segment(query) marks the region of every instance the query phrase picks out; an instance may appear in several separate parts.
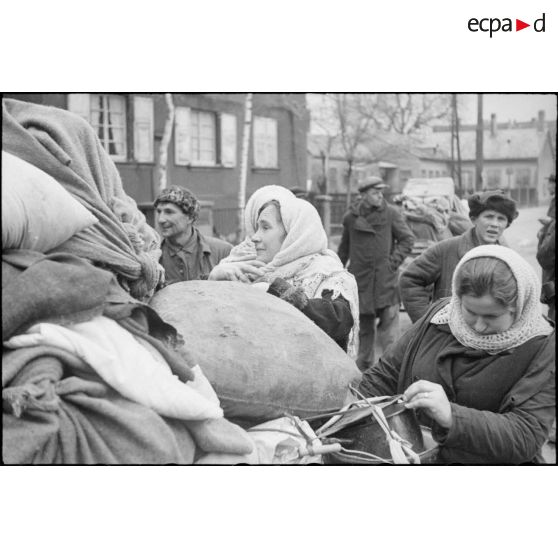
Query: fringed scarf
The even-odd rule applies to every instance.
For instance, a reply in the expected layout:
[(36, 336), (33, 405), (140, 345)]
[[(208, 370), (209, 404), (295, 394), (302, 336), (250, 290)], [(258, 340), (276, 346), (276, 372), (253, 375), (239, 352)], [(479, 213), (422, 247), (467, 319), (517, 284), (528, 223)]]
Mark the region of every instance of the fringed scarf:
[[(471, 348), (484, 350), (490, 354), (496, 354), (519, 346), (537, 336), (550, 334), (553, 328), (543, 317), (540, 301), (541, 284), (539, 279), (531, 265), (512, 249), (498, 245), (481, 245), (467, 252), (460, 261), (455, 269), (452, 281), (452, 296), (449, 304), (436, 313), (430, 321), (435, 324), (448, 324), (454, 337), (463, 345)], [(497, 334), (481, 335), (468, 326), (463, 318), (461, 301), (456, 294), (456, 283), (455, 279), (460, 268), (466, 261), (480, 257), (489, 257), (498, 258), (508, 265), (516, 280), (518, 288), (517, 306), (515, 313), (515, 320), (509, 330)]]
[(358, 326), (359, 318), (357, 285), (353, 275), (346, 271), (337, 255), (327, 248), (327, 237), (318, 213), (310, 203), (295, 196), (283, 186), (269, 185), (258, 189), (248, 201), (245, 212), (246, 239), (232, 250), (229, 256), (222, 262), (232, 262), (256, 259), (257, 254), (251, 238), (256, 232), (258, 214), (262, 206), (273, 199), (279, 202), (281, 217), (287, 234), (280, 250), (266, 266), (260, 268), (265, 274), (256, 281), (270, 283), (278, 277), (290, 282), (293, 286), (302, 288), (309, 298), (319, 298), (324, 290), (332, 290), (334, 299), (340, 294), (349, 301), (354, 324), (349, 336), (348, 351), (349, 356), (356, 358), (358, 346)]

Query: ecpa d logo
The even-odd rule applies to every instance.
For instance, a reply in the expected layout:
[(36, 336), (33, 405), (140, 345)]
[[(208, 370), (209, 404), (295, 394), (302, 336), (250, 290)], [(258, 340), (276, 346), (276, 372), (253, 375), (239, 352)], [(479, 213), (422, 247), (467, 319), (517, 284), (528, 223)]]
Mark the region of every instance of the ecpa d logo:
[[(532, 25), (519, 19), (515, 18), (515, 29), (512, 22), (512, 18), (472, 18), (468, 20), (468, 30), (472, 32), (488, 32), (491, 39), (495, 32), (507, 32), (520, 31), (529, 27)], [(534, 21), (532, 26), (535, 32), (545, 32), (545, 12), (542, 16)]]

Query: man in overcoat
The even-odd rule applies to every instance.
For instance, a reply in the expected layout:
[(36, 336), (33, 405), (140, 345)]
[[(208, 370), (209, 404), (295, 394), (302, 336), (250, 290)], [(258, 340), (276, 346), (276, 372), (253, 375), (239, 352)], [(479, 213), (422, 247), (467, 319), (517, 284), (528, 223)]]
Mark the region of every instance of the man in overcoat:
[(485, 244), (502, 244), (502, 234), (518, 215), (515, 201), (500, 189), (476, 193), (468, 198), (472, 227), (461, 235), (437, 243), (429, 247), (410, 263), (400, 276), (400, 290), (403, 304), (413, 324), (426, 313), (432, 302), (451, 295), (453, 273), (457, 264), (466, 252), (477, 246)]
[(378, 331), (378, 345), (382, 351), (397, 338), (399, 317), (398, 268), (411, 251), (415, 238), (398, 209), (385, 201), (382, 192), (386, 186), (380, 177), (371, 176), (363, 180), (359, 188), (362, 198), (343, 216), (343, 232), (338, 251), (339, 256), (344, 265), (349, 262), (348, 269), (356, 278), (359, 294), (360, 331), (357, 364), (362, 371), (375, 363), (374, 345), (377, 327)]

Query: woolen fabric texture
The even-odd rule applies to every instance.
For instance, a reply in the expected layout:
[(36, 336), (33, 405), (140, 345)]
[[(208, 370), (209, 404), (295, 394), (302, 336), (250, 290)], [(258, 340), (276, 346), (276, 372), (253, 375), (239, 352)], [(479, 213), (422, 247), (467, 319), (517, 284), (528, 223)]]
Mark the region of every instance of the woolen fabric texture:
[(2, 137), (4, 150), (28, 162), (50, 175), (98, 219), (97, 223), (75, 234), (56, 249), (86, 258), (116, 274), (121, 282), (128, 287), (134, 297), (141, 299), (151, 295), (162, 278), (162, 270), (158, 263), (160, 255), (160, 237), (147, 223), (144, 216), (132, 198), (125, 193), (116, 165), (103, 147), (95, 131), (83, 118), (68, 111), (52, 107), (3, 98)]

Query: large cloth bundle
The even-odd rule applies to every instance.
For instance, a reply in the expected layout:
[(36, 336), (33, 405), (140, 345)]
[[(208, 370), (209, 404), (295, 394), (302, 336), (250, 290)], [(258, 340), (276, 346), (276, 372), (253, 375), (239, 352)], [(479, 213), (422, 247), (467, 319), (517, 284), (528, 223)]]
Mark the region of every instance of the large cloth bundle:
[[(149, 226), (134, 200), (125, 193), (116, 165), (104, 149), (94, 129), (82, 118), (66, 110), (9, 99), (2, 99), (2, 149), (43, 171), (55, 180), (96, 218), (96, 222), (91, 226), (77, 232), (69, 238), (58, 249), (89, 260), (117, 275), (122, 283), (127, 284), (134, 298), (143, 299), (153, 292), (160, 279), (160, 269), (158, 265), (160, 254), (158, 234)], [(69, 218), (60, 212), (60, 219)]]
[(322, 411), (339, 408), (346, 398), (349, 384), (361, 375), (355, 364), (337, 344), (301, 312), (287, 303), (252, 286), (233, 282), (189, 281), (172, 284), (156, 294), (150, 303), (163, 319), (174, 326), (184, 338), (193, 357), (201, 366), (218, 395), (226, 417), (243, 425), (256, 424), (279, 417), (288, 412), (304, 418)]

